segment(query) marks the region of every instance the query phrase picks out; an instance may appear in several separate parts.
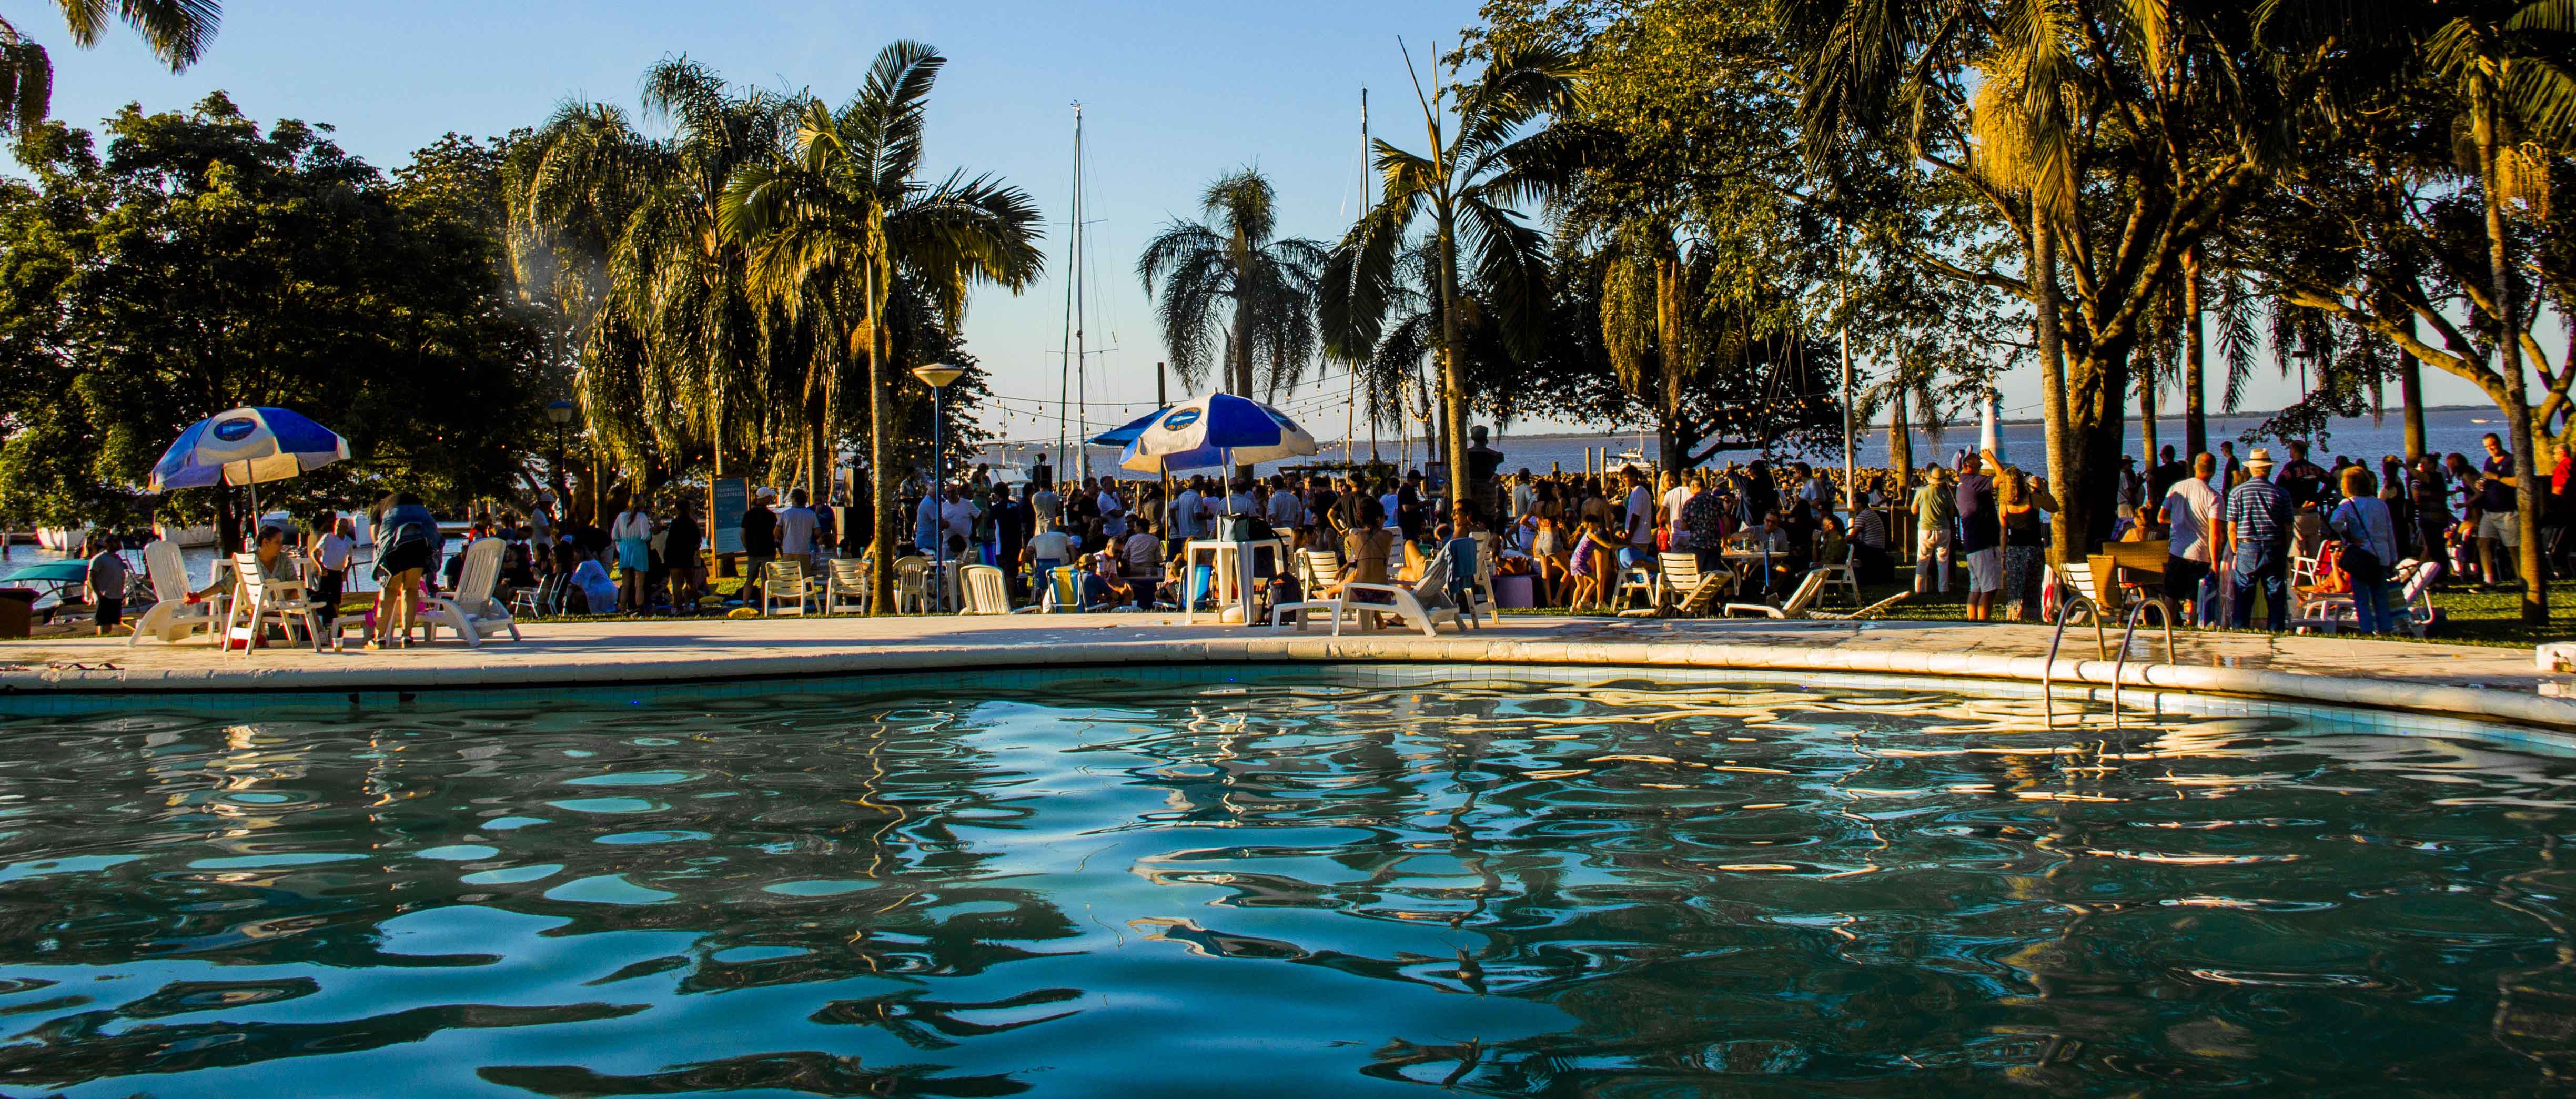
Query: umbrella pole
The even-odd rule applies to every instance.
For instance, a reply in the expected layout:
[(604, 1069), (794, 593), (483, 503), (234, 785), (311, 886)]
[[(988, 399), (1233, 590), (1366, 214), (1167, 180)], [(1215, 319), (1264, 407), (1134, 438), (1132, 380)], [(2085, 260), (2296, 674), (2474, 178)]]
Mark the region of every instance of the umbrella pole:
[(257, 502), (256, 481), (251, 481), (247, 487), (250, 504), (250, 513), (243, 532), (245, 540), (244, 547), (246, 551), (256, 549), (260, 513)]

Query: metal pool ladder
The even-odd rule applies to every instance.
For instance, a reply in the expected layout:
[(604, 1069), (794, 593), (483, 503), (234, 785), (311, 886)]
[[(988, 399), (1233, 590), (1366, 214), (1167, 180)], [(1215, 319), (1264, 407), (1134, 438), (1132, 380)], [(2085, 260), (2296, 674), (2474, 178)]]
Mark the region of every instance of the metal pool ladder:
[(2098, 598), (2098, 588), (2089, 562), (2051, 566), (2061, 580), (2061, 606), (2043, 674), (2044, 711), (2049, 728), (2054, 728), (2053, 671), (2066, 628), (2080, 608), (2096, 632), (2097, 659), (2111, 660), (2115, 663), (2110, 695), (2114, 730), (2124, 730), (2119, 704), (2126, 658), (2135, 636), (2148, 610), (2155, 609), (2165, 640), (2163, 664), (2174, 664), (2175, 647), (2173, 633), (2174, 605), (2162, 595), (2146, 595), (2129, 614), (2117, 658), (2105, 651), (2107, 641), (2103, 627), (2103, 610)]

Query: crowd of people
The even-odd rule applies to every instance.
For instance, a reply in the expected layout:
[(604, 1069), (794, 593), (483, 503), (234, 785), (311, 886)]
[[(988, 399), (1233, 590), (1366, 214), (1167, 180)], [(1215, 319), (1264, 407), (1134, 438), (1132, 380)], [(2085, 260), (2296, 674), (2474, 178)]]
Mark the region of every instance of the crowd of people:
[[(1535, 606), (1607, 607), (1623, 576), (1673, 552), (1695, 554), (1703, 571), (1736, 565), (1744, 578), (1736, 597), (1780, 600), (1816, 565), (1849, 565), (1859, 583), (1889, 583), (1911, 555), (1914, 591), (1948, 593), (1963, 572), (1968, 618), (2040, 621), (2055, 496), (2046, 479), (1985, 454), (1960, 453), (1950, 468), (1864, 470), (1850, 497), (1834, 468), (1756, 460), (1673, 473), (1632, 466), (1599, 474), (1478, 469), (1458, 501), (1421, 470), (1359, 469), (1249, 477), (1199, 473), (1152, 480), (1096, 476), (1057, 480), (1042, 462), (1027, 481), (1005, 485), (984, 465), (935, 491), (915, 480), (898, 500), (897, 554), (1001, 567), (1016, 601), (1050, 597), (1095, 608), (1174, 606), (1196, 596), (1183, 545), (1197, 539), (1275, 539), (1291, 550), (1328, 550), (1343, 563), (1336, 582), (1414, 582), (1444, 550), (1461, 582), (1478, 569), (1528, 577)], [(2294, 440), (2280, 461), (2263, 445), (2238, 458), (2234, 442), (2184, 460), (2168, 445), (2146, 470), (2126, 458), (2117, 480), (2118, 539), (2169, 543), (2162, 591), (2202, 624), (2263, 625), (2282, 630), (2295, 601), (2290, 563), (2330, 555), (2366, 632), (2397, 626), (2389, 586), (2399, 562), (2441, 561), (2451, 574), (2491, 585), (2513, 583), (2518, 531), (2512, 457), (2490, 433), (2476, 462), (2461, 454), (2319, 464)], [(621, 500), (604, 526), (538, 511), (476, 517), (466, 537), (506, 539), (496, 595), (546, 614), (694, 613), (713, 603), (702, 488)], [(866, 503), (757, 489), (739, 520), (741, 605), (758, 606), (763, 565), (793, 559), (818, 572), (830, 558), (863, 555), (873, 515)], [(462, 555), (444, 555), (438, 523), (416, 496), (389, 496), (375, 506), (378, 642), (398, 645), (423, 589), (455, 586)], [(319, 566), (319, 597), (337, 605), (355, 555), (347, 520), (311, 536), (302, 552)], [(2552, 540), (2576, 511), (2576, 461), (2552, 447), (2541, 462)], [(1293, 589), (1300, 581), (1287, 560), (1261, 556), (1262, 583)], [(93, 589), (123, 591), (121, 563), (94, 558)], [(264, 557), (291, 538), (282, 528), (258, 534)], [(118, 612), (111, 599), (100, 610), (103, 633)]]

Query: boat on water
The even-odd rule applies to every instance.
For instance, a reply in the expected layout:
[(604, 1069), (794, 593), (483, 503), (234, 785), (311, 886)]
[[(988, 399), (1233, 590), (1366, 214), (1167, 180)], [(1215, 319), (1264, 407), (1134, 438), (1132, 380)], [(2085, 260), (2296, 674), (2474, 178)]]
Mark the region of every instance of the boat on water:
[(173, 543), (184, 549), (212, 547), (218, 542), (217, 530), (211, 525), (174, 527), (166, 524), (155, 524), (154, 531), (156, 537)]
[(41, 548), (57, 552), (74, 553), (82, 549), (90, 529), (85, 526), (75, 527), (37, 527), (35, 531), (37, 543)]

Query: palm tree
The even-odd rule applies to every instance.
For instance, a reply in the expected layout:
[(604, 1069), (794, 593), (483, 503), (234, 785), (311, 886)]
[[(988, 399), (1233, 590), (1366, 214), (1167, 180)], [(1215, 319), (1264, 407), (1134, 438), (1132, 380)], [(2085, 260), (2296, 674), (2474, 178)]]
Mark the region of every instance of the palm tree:
[[(216, 34), (220, 20), (220, 0), (114, 0), (55, 0), (75, 44), (86, 49), (95, 46), (112, 14), (140, 35), (156, 57), (177, 73), (195, 63)], [(53, 74), (49, 52), (6, 20), (0, 18), (0, 133), (25, 132), (49, 116)]]
[(2546, 186), (2546, 153), (2565, 150), (2576, 131), (2576, 68), (2570, 68), (2564, 39), (2576, 26), (2576, 13), (2565, 0), (2472, 0), (2424, 7), (2431, 23), (2419, 39), (2433, 79), (2461, 104), (2466, 119), (2482, 196), (2490, 281), (2478, 306), (2493, 319), (2505, 393), (2513, 455), (2520, 540), (2517, 565), (2523, 582), (2522, 618), (2529, 625), (2546, 624), (2547, 608), (2540, 536), (2541, 503), (2531, 416), (2518, 410), (2528, 407), (2523, 345), (2525, 306), (2510, 263), (2505, 208), (2511, 196), (2535, 185)]
[(989, 175), (952, 174), (935, 185), (920, 180), (927, 98), (945, 59), (926, 44), (899, 40), (880, 51), (859, 91), (838, 112), (810, 96), (797, 104), (795, 134), (778, 155), (739, 167), (723, 191), (722, 222), (726, 235), (751, 247), (753, 272), (764, 294), (792, 313), (817, 318), (827, 336), (815, 348), (823, 369), (809, 373), (805, 391), (813, 469), (827, 468), (822, 442), (836, 416), (839, 378), (862, 358), (870, 407), (870, 459), (874, 504), (872, 613), (891, 607), (897, 471), (894, 412), (902, 375), (890, 368), (893, 351), (890, 305), (899, 292), (914, 292), (952, 334), (962, 321), (969, 287), (983, 281), (1018, 292), (1043, 271), (1038, 209), (1028, 194)]
[(574, 380), (589, 431), (620, 465), (639, 475), (658, 462), (677, 465), (704, 451), (718, 474), (725, 472), (728, 449), (759, 462), (771, 449), (771, 397), (785, 364), (799, 358), (793, 335), (754, 293), (747, 252), (720, 229), (718, 209), (724, 186), (738, 166), (770, 156), (793, 115), (782, 98), (759, 92), (737, 93), (713, 72), (681, 55), (647, 69), (641, 99), (646, 113), (672, 123), (671, 136), (655, 139), (639, 132), (621, 109), (602, 103), (566, 102), (513, 159), (510, 176), (513, 257), (523, 285), (549, 287), (577, 328), (569, 336), (580, 364)]
[(1255, 168), (1247, 167), (1215, 179), (1202, 196), (1203, 222), (1172, 221), (1146, 245), (1135, 267), (1149, 297), (1162, 285), (1157, 311), (1172, 366), (1185, 385), (1194, 390), (1207, 382), (1215, 366), (1217, 387), (1274, 401), (1282, 390), (1296, 385), (1319, 348), (1316, 313), (1326, 252), (1320, 243), (1300, 238), (1276, 239), (1276, 200), (1271, 183)]
[(1533, 350), (1550, 302), (1544, 236), (1517, 213), (1518, 203), (1544, 199), (1560, 186), (1574, 159), (1565, 154), (1572, 137), (1552, 128), (1524, 134), (1533, 121), (1574, 107), (1578, 77), (1571, 55), (1551, 45), (1509, 50), (1493, 58), (1476, 81), (1448, 88), (1417, 89), (1430, 153), (1416, 156), (1380, 139), (1374, 143), (1383, 196), (1337, 250), (1325, 282), (1342, 298), (1329, 309), (1337, 345), (1375, 344), (1408, 230), (1417, 218), (1427, 217), (1437, 252), (1436, 288), (1440, 299), (1440, 404), (1452, 501), (1462, 499), (1466, 461), (1463, 305), (1459, 268), (1462, 248), (1483, 293), (1477, 304), (1517, 353)]

